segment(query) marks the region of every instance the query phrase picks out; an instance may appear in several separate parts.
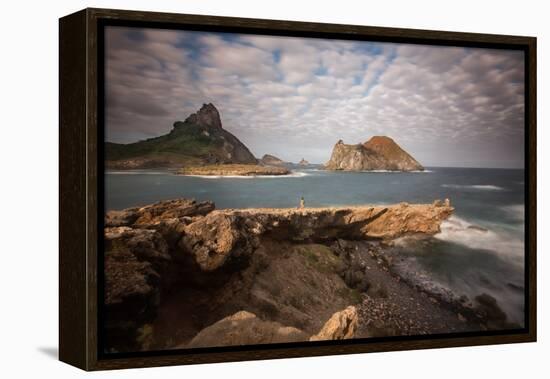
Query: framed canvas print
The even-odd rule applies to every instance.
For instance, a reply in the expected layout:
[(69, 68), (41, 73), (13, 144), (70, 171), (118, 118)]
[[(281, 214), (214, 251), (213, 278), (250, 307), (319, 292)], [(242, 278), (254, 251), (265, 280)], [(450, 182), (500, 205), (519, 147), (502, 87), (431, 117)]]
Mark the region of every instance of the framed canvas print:
[(60, 19), (60, 360), (90, 370), (536, 341), (536, 175), (536, 38), (97, 9), (87, 9)]

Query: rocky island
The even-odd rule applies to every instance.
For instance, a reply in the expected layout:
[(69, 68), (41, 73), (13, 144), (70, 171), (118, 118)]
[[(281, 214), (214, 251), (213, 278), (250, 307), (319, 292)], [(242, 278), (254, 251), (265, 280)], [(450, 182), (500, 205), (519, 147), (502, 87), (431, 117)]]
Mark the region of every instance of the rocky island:
[(211, 164), (257, 164), (257, 160), (246, 146), (236, 137), (222, 127), (220, 115), (217, 109), (213, 104), (209, 103), (202, 106), (197, 112), (190, 115), (183, 121), (176, 121), (168, 134), (129, 144), (121, 144), (109, 142), (105, 143), (106, 161), (106, 168), (111, 169), (179, 168), (183, 166), (193, 166)]
[(282, 209), (215, 209), (213, 202), (176, 199), (146, 206), (106, 212), (104, 233), (105, 240), (104, 261), (105, 283), (106, 350), (119, 352), (159, 349), (300, 341), (468, 331), (507, 326), (506, 317), (491, 296), (484, 294), (472, 300), (443, 295), (395, 273), (389, 250), (397, 238), (427, 238), (439, 232), (441, 223), (454, 212), (449, 202), (436, 201), (432, 204), (402, 204), (328, 208)]
[(361, 144), (349, 145), (340, 140), (334, 146), (330, 160), (325, 165), (325, 169), (330, 170), (357, 171), (373, 171), (377, 170), (400, 171), (420, 171), (424, 170), (423, 166), (419, 163), (409, 154), (405, 151), (391, 138), (384, 136), (374, 136), (368, 141)]
[(268, 165), (284, 165), (288, 163), (275, 156), (268, 154), (266, 154), (259, 160), (261, 164)]
[(310, 163), (306, 160), (303, 158), (300, 161), (299, 163), (298, 161), (298, 165), (303, 166), (308, 166)]
[(221, 164), (217, 165), (190, 166), (182, 168), (177, 171), (178, 175), (214, 176), (253, 176), (272, 175), (276, 176), (281, 175), (287, 175), (291, 171), (283, 167), (277, 167), (260, 165), (246, 164)]

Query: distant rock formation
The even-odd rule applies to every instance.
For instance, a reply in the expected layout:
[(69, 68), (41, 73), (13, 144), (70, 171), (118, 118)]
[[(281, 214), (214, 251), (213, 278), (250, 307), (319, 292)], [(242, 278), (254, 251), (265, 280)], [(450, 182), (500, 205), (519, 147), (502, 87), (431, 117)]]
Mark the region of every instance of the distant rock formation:
[(304, 166), (306, 166), (310, 164), (308, 161), (303, 158), (302, 158), (298, 164)]
[(424, 170), (423, 166), (404, 150), (391, 138), (384, 136), (375, 136), (363, 144), (349, 145), (340, 140), (334, 146), (330, 160), (325, 165), (325, 169), (330, 170), (359, 171), (385, 170), (394, 171), (420, 171)]
[(202, 105), (199, 111), (190, 115), (183, 121), (174, 122), (173, 128), (168, 134), (129, 144), (106, 143), (106, 166), (110, 169), (132, 169), (170, 167), (175, 168), (190, 165), (234, 163), (249, 164), (256, 164), (257, 160), (246, 146), (236, 137), (222, 127), (220, 115), (215, 106), (211, 103)]
[(275, 156), (269, 154), (265, 154), (260, 160), (260, 163), (266, 165), (284, 165), (286, 162)]

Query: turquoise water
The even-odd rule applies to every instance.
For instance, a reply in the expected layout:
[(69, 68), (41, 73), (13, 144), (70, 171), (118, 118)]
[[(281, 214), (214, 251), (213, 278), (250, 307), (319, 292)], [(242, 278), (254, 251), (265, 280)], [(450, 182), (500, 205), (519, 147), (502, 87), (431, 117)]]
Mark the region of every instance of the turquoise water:
[[(512, 321), (523, 323), (524, 253), (524, 170), (456, 168), (429, 168), (424, 172), (403, 173), (381, 172), (331, 172), (310, 167), (295, 169), (292, 174), (280, 177), (239, 178), (235, 177), (190, 177), (173, 175), (171, 171), (153, 170), (108, 172), (105, 177), (105, 194), (106, 210), (118, 209), (149, 204), (161, 200), (181, 197), (215, 201), (216, 208), (283, 207), (297, 207), (302, 195), (308, 207), (372, 204), (390, 204), (404, 201), (412, 203), (430, 203), (434, 200), (449, 198), (456, 209), (455, 214), (442, 225), (442, 232), (427, 246), (407, 246), (402, 255), (411, 269), (427, 272), (435, 283), (456, 293), (473, 297), (483, 292), (494, 296)], [(475, 229), (471, 225), (481, 227), (487, 230)]]

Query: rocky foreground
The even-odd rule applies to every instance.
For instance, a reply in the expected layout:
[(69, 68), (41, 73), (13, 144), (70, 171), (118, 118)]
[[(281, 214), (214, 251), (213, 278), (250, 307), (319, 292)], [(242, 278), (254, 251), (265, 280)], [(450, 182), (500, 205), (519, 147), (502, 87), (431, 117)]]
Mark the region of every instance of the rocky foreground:
[(476, 330), (506, 326), (506, 317), (488, 295), (473, 302), (449, 300), (420, 289), (396, 276), (384, 252), (393, 239), (406, 236), (427, 237), (439, 232), (441, 222), (451, 215), (453, 210), (449, 203), (437, 201), (432, 204), (406, 204), (334, 208), (281, 209), (236, 209), (216, 210), (213, 203), (179, 199), (137, 208), (108, 212), (105, 221), (105, 261), (106, 351), (122, 351), (287, 342)]
[(278, 167), (250, 164), (217, 164), (214, 165), (191, 166), (182, 168), (177, 171), (177, 175), (218, 176), (245, 176), (272, 175), (276, 176), (281, 175), (287, 175), (291, 171), (283, 167)]

